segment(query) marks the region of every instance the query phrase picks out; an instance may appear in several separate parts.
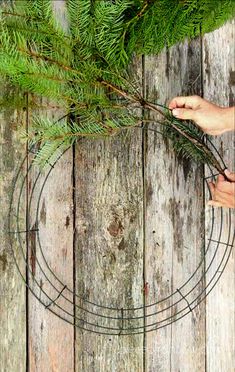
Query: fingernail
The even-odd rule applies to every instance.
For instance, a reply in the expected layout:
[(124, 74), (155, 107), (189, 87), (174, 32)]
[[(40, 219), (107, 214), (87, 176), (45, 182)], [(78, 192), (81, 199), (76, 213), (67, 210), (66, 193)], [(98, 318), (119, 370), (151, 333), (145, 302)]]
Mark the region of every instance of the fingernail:
[(224, 171), (226, 175), (230, 175), (231, 173), (228, 169), (224, 169), (226, 170)]
[(180, 110), (178, 109), (173, 109), (172, 112), (174, 116), (178, 117), (180, 114)]

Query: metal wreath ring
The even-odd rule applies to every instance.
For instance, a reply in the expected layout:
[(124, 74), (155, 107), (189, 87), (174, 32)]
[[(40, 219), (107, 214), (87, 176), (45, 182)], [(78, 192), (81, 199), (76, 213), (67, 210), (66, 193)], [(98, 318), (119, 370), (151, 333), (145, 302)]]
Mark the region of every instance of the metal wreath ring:
[[(222, 233), (224, 213), (222, 207), (220, 211), (220, 229), (218, 239), (213, 239), (214, 222), (215, 218), (214, 209), (212, 206), (211, 228), (207, 246), (205, 253), (196, 269), (186, 282), (168, 296), (154, 303), (147, 305), (143, 304), (137, 307), (131, 308), (116, 308), (95, 303), (80, 296), (59, 278), (49, 265), (45, 257), (41, 244), (38, 226), (38, 219), (40, 200), (47, 180), (53, 170), (55, 165), (67, 150), (61, 153), (53, 164), (48, 161), (50, 167), (44, 179), (38, 196), (36, 212), (36, 223), (34, 228), (30, 230), (28, 221), (34, 193), (38, 181), (42, 173), (39, 171), (32, 186), (26, 214), (26, 230), (21, 230), (19, 224), (19, 216), (21, 199), (25, 183), (27, 183), (29, 172), (34, 168), (32, 163), (26, 166), (27, 171), (23, 178), (23, 182), (18, 187), (18, 181), (25, 164), (28, 158), (26, 155), (21, 163), (13, 183), (8, 218), (8, 228), (13, 257), (19, 272), (28, 289), (38, 300), (43, 306), (56, 315), (67, 322), (79, 328), (99, 334), (114, 335), (123, 335), (140, 334), (144, 332), (149, 332), (169, 325), (184, 317), (200, 304), (212, 290), (221, 276), (225, 268), (231, 253), (233, 244), (235, 237), (235, 231), (232, 236), (231, 225), (231, 210), (229, 210), (228, 217), (228, 235), (227, 242), (220, 242)], [(27, 255), (27, 247), (24, 252), (22, 237), (22, 233), (26, 235), (25, 246), (31, 232), (36, 232), (39, 249), (43, 261), (41, 264), (36, 256), (37, 269), (40, 269), (40, 273), (45, 279), (46, 283), (50, 288), (50, 295), (42, 287), (42, 286), (34, 276), (31, 269)], [(202, 275), (191, 289), (187, 288), (203, 263), (208, 252), (212, 241), (216, 242), (217, 246), (207, 267), (203, 270)], [(208, 282), (205, 275), (210, 271), (215, 260), (220, 246), (225, 247), (223, 255), (216, 269)], [(13, 246), (14, 235), (18, 241), (20, 255), (23, 259), (24, 269), (21, 269)], [(198, 288), (202, 284), (201, 292), (195, 298), (191, 298), (194, 290)], [(206, 139), (220, 158), (226, 168), (222, 158), (211, 141)], [(160, 317), (165, 313), (166, 317), (157, 321), (151, 323), (151, 317)], [(204, 178), (208, 188), (207, 179), (215, 177), (209, 164), (210, 176)], [(15, 195), (17, 191), (17, 186), (20, 190), (18, 199), (14, 200)], [(59, 298), (67, 305), (62, 307), (58, 302)], [(84, 319), (77, 316), (78, 311), (84, 315)], [(16, 211), (16, 215), (14, 215), (14, 203), (17, 204)], [(147, 129), (158, 133), (162, 133), (154, 129)], [(27, 267), (27, 275), (23, 274)], [(77, 303), (82, 300), (82, 306)], [(29, 152), (34, 152), (32, 147)], [(178, 296), (178, 301), (173, 298)], [(148, 308), (148, 314), (144, 313)], [(85, 316), (92, 318), (87, 320)], [(163, 306), (166, 301), (167, 307)], [(205, 282), (207, 286), (202, 286)], [(177, 312), (173, 310), (177, 307)], [(154, 312), (149, 313), (150, 309)], [(54, 283), (50, 277), (53, 277)], [(161, 309), (158, 310), (159, 304)], [(45, 263), (45, 267), (41, 266)], [(137, 314), (141, 311), (141, 315)]]

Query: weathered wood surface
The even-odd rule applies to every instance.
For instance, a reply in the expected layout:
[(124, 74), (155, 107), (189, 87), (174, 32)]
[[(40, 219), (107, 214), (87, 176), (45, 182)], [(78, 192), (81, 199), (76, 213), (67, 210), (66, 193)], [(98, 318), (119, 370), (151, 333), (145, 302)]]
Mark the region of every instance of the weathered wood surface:
[[(28, 365), (30, 371), (58, 371), (69, 372), (74, 369), (74, 334), (73, 327), (68, 323), (53, 314), (49, 309), (59, 316), (65, 316), (63, 309), (67, 311), (67, 320), (73, 323), (73, 296), (67, 288), (73, 290), (73, 264), (73, 154), (71, 148), (62, 157), (52, 169), (50, 160), (45, 171), (38, 177), (40, 170), (35, 166), (35, 171), (29, 172), (28, 183), (29, 204), (31, 208), (29, 212), (31, 229), (39, 229), (39, 233), (35, 232), (30, 234), (28, 251), (30, 272), (29, 277), (29, 283), (41, 301), (45, 304), (46, 308), (28, 291)], [(65, 15), (65, 1), (53, 1), (54, 9), (58, 19), (64, 27), (68, 27)], [(64, 112), (57, 109), (44, 112), (54, 122), (63, 116)], [(35, 155), (29, 153), (29, 164)], [(45, 180), (47, 172), (51, 172), (49, 177)], [(29, 126), (32, 121), (30, 115)], [(38, 209), (38, 216), (34, 213)], [(43, 101), (42, 104), (46, 105), (48, 103)], [(44, 184), (43, 192), (40, 190)]]
[[(210, 247), (207, 257), (207, 262), (211, 261), (214, 253), (218, 249), (214, 262), (213, 267), (218, 267), (226, 250), (226, 245), (227, 244), (233, 244), (232, 252), (227, 265), (221, 278), (206, 301), (206, 335), (207, 339), (206, 356), (206, 369), (211, 372), (216, 370), (230, 372), (234, 371), (235, 361), (235, 274), (234, 239), (235, 217), (234, 210), (231, 213), (231, 230), (229, 231), (230, 220), (228, 209), (215, 208), (214, 211), (215, 224), (212, 238), (227, 243), (224, 245), (219, 245), (212, 241)], [(234, 78), (235, 68), (235, 25), (234, 21), (225, 25), (221, 28), (207, 35), (203, 39), (203, 68), (204, 74), (203, 83), (204, 97), (209, 100), (221, 106), (235, 106), (235, 82)], [(231, 170), (235, 171), (235, 154), (234, 150), (235, 138), (235, 134), (230, 132), (218, 137), (214, 137), (213, 142), (218, 149), (226, 164)], [(206, 237), (205, 244), (210, 236), (211, 222), (211, 207), (206, 207)], [(223, 231), (220, 230), (221, 222), (221, 218), (223, 218)], [(211, 274), (206, 277), (208, 283), (211, 278)], [(218, 269), (220, 272), (223, 268), (223, 264)], [(206, 190), (206, 199), (208, 196), (208, 190)], [(209, 174), (208, 168), (206, 169), (207, 175)], [(234, 130), (235, 128), (235, 117), (234, 119)]]
[[(89, 305), (84, 301), (80, 301), (80, 306), (91, 311), (108, 316), (121, 317), (121, 308), (133, 308), (143, 304), (143, 191), (142, 168), (142, 134), (140, 128), (105, 140), (99, 140), (94, 143), (85, 139), (76, 146), (75, 170), (76, 204), (76, 242), (75, 246), (76, 264), (76, 286), (78, 295), (94, 303), (120, 309), (120, 312)], [(143, 335), (120, 336), (98, 335), (77, 329), (76, 334), (76, 370), (99, 371), (113, 371), (119, 368), (123, 371), (143, 371)], [(77, 309), (77, 315), (88, 322), (118, 329), (114, 330), (93, 327), (82, 323), (78, 325), (105, 333), (120, 333), (122, 322), (118, 320), (105, 320), (90, 314), (85, 314)], [(138, 322), (124, 321), (123, 327), (143, 327), (143, 320)], [(125, 311), (123, 317), (143, 316), (143, 310), (137, 311)], [(140, 60), (135, 68), (141, 82), (142, 65)]]
[[(69, 150), (52, 170), (43, 190), (39, 204), (39, 218), (37, 227), (35, 213), (43, 179), (43, 174), (39, 179), (32, 198), (30, 228), (38, 227), (42, 249), (48, 264), (60, 280), (56, 278), (45, 264), (36, 232), (29, 234), (28, 257), (31, 269), (28, 273), (28, 280), (41, 300), (58, 315), (62, 315), (59, 305), (72, 314), (75, 310), (77, 326), (95, 330), (96, 326), (89, 326), (87, 321), (105, 327), (111, 324), (121, 332), (122, 320), (105, 321), (90, 314), (84, 315), (82, 308), (112, 316), (112, 310), (102, 309), (89, 305), (87, 301), (118, 308), (127, 307), (141, 306), (143, 302), (147, 305), (160, 300), (181, 286), (195, 270), (207, 246), (204, 242), (208, 236), (211, 208), (203, 206), (208, 195), (201, 181), (203, 169), (176, 157), (168, 144), (158, 134), (142, 132), (137, 129), (113, 138), (92, 143), (88, 140), (81, 141), (73, 151)], [(192, 371), (198, 372), (233, 371), (235, 362), (234, 341), (235, 322), (234, 317), (234, 250), (220, 280), (207, 299), (184, 318), (171, 325), (143, 335), (121, 336), (97, 335), (73, 326), (60, 319), (42, 305), (28, 291), (27, 296), (27, 346), (26, 341), (26, 321), (25, 288), (13, 264), (4, 225), (0, 260), (1, 296), (0, 333), (0, 371), (26, 371), (26, 358), (29, 371), (132, 371), (145, 372)], [(169, 101), (174, 95), (197, 93), (221, 105), (234, 105), (234, 21), (218, 30), (192, 42), (184, 42), (157, 56), (147, 57), (139, 64), (138, 75), (142, 74), (145, 96), (163, 103)], [(1, 221), (5, 221), (5, 212), (9, 202), (7, 189), (9, 181), (15, 172), (17, 158), (24, 154), (24, 147), (19, 145), (6, 113), (1, 118), (2, 129), (1, 184)], [(228, 164), (235, 169), (231, 134), (214, 140)], [(160, 306), (145, 311), (145, 324), (162, 321), (184, 307), (182, 302), (162, 315), (147, 317), (153, 312), (161, 310)], [(36, 170), (28, 176), (28, 203), (37, 174)], [(72, 303), (74, 299), (69, 290), (74, 288), (82, 298), (76, 298), (75, 309)], [(226, 239), (229, 220), (226, 210), (223, 229)], [(213, 255), (213, 243), (204, 263), (205, 267)], [(196, 276), (200, 278), (204, 269), (203, 264)], [(179, 292), (174, 295), (174, 302), (181, 299)], [(219, 225), (216, 221), (215, 236), (219, 234)], [(59, 113), (48, 112), (55, 120)], [(187, 285), (182, 291), (183, 296), (190, 289)], [(13, 138), (12, 152), (7, 151)], [(130, 322), (124, 321), (123, 327), (131, 326)], [(45, 269), (46, 276), (41, 272), (40, 265)], [(49, 280), (56, 284), (56, 289), (51, 286)], [(200, 292), (202, 282), (194, 293)], [(49, 293), (50, 298), (46, 297), (44, 291)], [(144, 314), (140, 310), (135, 316)], [(71, 316), (67, 315), (67, 320), (72, 321)], [(63, 294), (56, 298), (61, 290)]]
[[(0, 209), (1, 213), (0, 224), (0, 323), (0, 371), (5, 372), (25, 371), (26, 365), (26, 306), (25, 297), (26, 289), (24, 284), (20, 277), (13, 258), (12, 249), (15, 251), (15, 255), (20, 267), (24, 269), (24, 263), (18, 249), (17, 238), (17, 234), (11, 234), (13, 244), (11, 249), (8, 230), (8, 213), (12, 189), (12, 180), (16, 173), (19, 159), (25, 155), (25, 148), (19, 140), (19, 136), (15, 129), (19, 126), (25, 126), (25, 113), (8, 109), (0, 112)], [(25, 220), (25, 195), (22, 195), (23, 200), (22, 207), (19, 211), (19, 218)], [(1, 83), (1, 94), (7, 94), (5, 87)], [(20, 225), (25, 230), (24, 223)], [(21, 237), (24, 241), (25, 236)], [(12, 212), (15, 213), (16, 209)]]
[[(196, 282), (195, 277), (187, 285), (183, 285), (196, 269), (203, 256), (203, 247), (204, 225), (202, 217), (203, 205), (203, 167), (195, 165), (176, 156), (169, 141), (165, 141), (160, 134), (148, 131), (146, 135), (145, 174), (145, 203), (145, 279), (149, 287), (149, 293), (146, 299), (146, 304), (150, 304), (168, 297), (172, 293), (176, 293), (173, 297), (161, 303), (159, 308), (149, 307), (147, 314), (170, 308), (157, 316), (149, 318), (153, 321), (162, 321), (159, 326), (169, 323), (163, 320), (172, 317), (178, 319), (174, 315), (181, 311), (181, 315), (185, 313), (184, 309), (187, 303), (177, 291), (179, 288), (184, 296), (192, 289)], [(192, 313), (173, 324), (154, 332), (148, 333), (146, 337), (146, 371), (158, 370), (163, 371), (178, 370), (179, 366), (181, 371), (197, 370), (202, 372), (204, 365), (205, 341), (205, 312), (203, 303), (195, 308)], [(163, 52), (157, 57), (145, 57), (145, 81), (146, 97), (151, 101), (156, 100), (167, 105), (174, 96), (180, 95), (201, 94), (200, 69), (201, 51), (199, 38), (189, 43), (185, 42)], [(188, 299), (193, 301), (203, 287), (201, 283)], [(203, 273), (203, 265), (195, 275), (198, 281)], [(160, 126), (156, 124), (152, 124), (151, 128), (160, 130)], [(157, 120), (161, 118), (150, 115)], [(173, 304), (180, 301), (177, 305)]]
[[(57, 299), (58, 295), (63, 289), (64, 285), (73, 289), (73, 200), (72, 177), (73, 163), (72, 150), (69, 150), (56, 164), (46, 182), (42, 194), (40, 190), (44, 181), (44, 174), (39, 178), (32, 196), (33, 185), (37, 178), (38, 171), (29, 176), (29, 195), (32, 195), (31, 211), (36, 210), (39, 201), (39, 213), (37, 223), (35, 213), (30, 213), (30, 229), (39, 228), (40, 246), (36, 231), (30, 234), (29, 245), (29, 283), (33, 290), (44, 304), (58, 315), (65, 315), (59, 306), (64, 308), (73, 315), (73, 297), (66, 288), (62, 294), (71, 301), (71, 305), (61, 296)], [(72, 326), (56, 316), (46, 308), (29, 292), (28, 297), (28, 336), (29, 370), (34, 371), (72, 371), (74, 366), (74, 334)], [(52, 120), (58, 119), (58, 113)], [(55, 279), (53, 273), (60, 279)], [(49, 304), (56, 299), (54, 304)], [(33, 155), (29, 155), (30, 161)]]

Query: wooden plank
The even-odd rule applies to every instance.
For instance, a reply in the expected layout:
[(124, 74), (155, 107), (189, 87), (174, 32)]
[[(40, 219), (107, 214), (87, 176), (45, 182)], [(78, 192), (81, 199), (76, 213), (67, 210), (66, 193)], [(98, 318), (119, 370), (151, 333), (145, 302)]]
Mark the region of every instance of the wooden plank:
[[(235, 321), (235, 273), (234, 268), (235, 266), (234, 247), (224, 272), (221, 278), (213, 290), (207, 298), (206, 314), (207, 318), (207, 354), (206, 363), (208, 372), (217, 370), (221, 370), (230, 372), (234, 371), (235, 359), (234, 347)], [(235, 62), (235, 49), (234, 45), (235, 35), (234, 30), (235, 22), (233, 20), (214, 32), (205, 35), (203, 39), (203, 59), (204, 83), (204, 97), (209, 100), (221, 106), (235, 106), (235, 84), (234, 80)], [(235, 222), (234, 217), (234, 210), (229, 212), (228, 208), (214, 208), (214, 228), (212, 234), (212, 238), (229, 244), (233, 244)], [(234, 133), (230, 132), (211, 139), (216, 146), (228, 167), (232, 170), (235, 170), (234, 138)], [(212, 260), (215, 251), (218, 250), (212, 265), (214, 273), (216, 269), (222, 270), (223, 264), (218, 268), (224, 254), (226, 258), (226, 245), (218, 245), (212, 241), (209, 247), (206, 263), (208, 265)], [(206, 239), (210, 238), (211, 228), (211, 221), (213, 217), (212, 211), (212, 207), (206, 205)], [(212, 277), (212, 269), (206, 280), (208, 285)], [(223, 216), (223, 227), (220, 235), (221, 213)], [(205, 193), (206, 201), (209, 200), (209, 194), (206, 188)], [(231, 213), (231, 230), (229, 231), (230, 220), (229, 213)], [(210, 174), (209, 169), (206, 167), (206, 175)]]
[[(38, 296), (39, 300), (29, 293), (28, 304), (29, 371), (74, 371), (74, 341), (73, 318), (73, 273), (73, 158), (72, 149), (69, 149), (52, 168), (50, 160), (48, 166), (39, 176), (39, 170), (35, 165), (29, 172), (29, 182), (30, 228), (40, 230), (30, 233), (28, 255), (30, 270), (28, 271), (29, 281), (34, 293)], [(53, 3), (59, 19), (65, 26), (65, 2), (59, 1)], [(61, 110), (47, 109), (46, 114), (54, 122), (65, 114)], [(29, 164), (34, 155), (30, 153), (29, 158)], [(54, 314), (50, 310), (66, 320), (61, 319)], [(49, 101), (43, 100), (45, 106)], [(46, 180), (47, 172), (51, 172)], [(43, 192), (40, 190), (44, 184)]]
[[(145, 280), (148, 284), (148, 295), (145, 303), (149, 305), (166, 298), (174, 293), (173, 299), (170, 297), (158, 305), (148, 308), (146, 315), (152, 314), (158, 310), (159, 314), (148, 318), (147, 323), (159, 322), (159, 327), (168, 324), (167, 318), (175, 320), (180, 316), (175, 315), (180, 310), (182, 315), (190, 311), (182, 295), (186, 295), (200, 278), (203, 272), (203, 265), (187, 285), (180, 289), (193, 273), (203, 257), (204, 243), (204, 226), (202, 218), (203, 206), (203, 168), (176, 156), (168, 141), (164, 141), (160, 134), (148, 131), (146, 135), (146, 146), (145, 165), (146, 183), (145, 188), (146, 198), (145, 217), (146, 221), (145, 234)], [(203, 371), (205, 362), (205, 324), (204, 303), (192, 311), (192, 312), (176, 322), (146, 335), (146, 357), (145, 368), (149, 371), (157, 370), (162, 371)], [(200, 40), (196, 39), (190, 43), (186, 41), (164, 51), (159, 56), (145, 57), (145, 82), (146, 98), (151, 101), (156, 101), (162, 104), (167, 104), (174, 96), (195, 94), (200, 93)], [(202, 283), (196, 288), (189, 297), (189, 301), (193, 301), (201, 291)], [(159, 125), (152, 123), (152, 129), (160, 129)], [(159, 120), (159, 116), (150, 114), (152, 119)], [(180, 301), (177, 305), (173, 304)]]
[[(133, 129), (129, 132), (104, 140), (82, 140), (76, 147), (75, 177), (76, 191), (76, 285), (78, 294), (81, 298), (76, 304), (87, 310), (106, 316), (121, 317), (123, 307), (130, 308), (141, 306), (143, 302), (143, 217), (142, 150), (142, 134), (140, 129)], [(85, 322), (76, 322), (77, 326), (83, 327), (96, 331), (117, 334), (109, 336), (79, 329), (76, 332), (76, 371), (143, 371), (143, 335), (117, 335), (122, 328), (122, 320), (106, 320), (76, 308), (76, 318), (82, 318)], [(143, 316), (143, 309), (137, 311), (123, 311), (123, 317)], [(143, 321), (136, 322), (124, 320), (123, 327), (143, 327)], [(101, 305), (121, 309), (117, 311), (97, 307), (86, 302), (91, 301)], [(117, 330), (97, 328), (97, 324), (104, 327), (113, 327)], [(137, 67), (140, 77), (142, 68), (140, 62)], [(88, 325), (92, 322), (94, 326)]]
[[(36, 232), (31, 233), (29, 241), (29, 282), (34, 292), (47, 308), (42, 305), (39, 300), (29, 293), (28, 306), (29, 365), (31, 371), (72, 371), (74, 366), (74, 337), (73, 326), (50, 312), (49, 309), (73, 323), (73, 297), (67, 289), (63, 289), (65, 285), (73, 290), (73, 200), (72, 177), (73, 163), (72, 150), (69, 150), (56, 164), (49, 176), (41, 195), (41, 188), (45, 179), (44, 173), (38, 180), (33, 193), (30, 212), (30, 229), (39, 229), (39, 237)], [(35, 168), (34, 172), (29, 174), (29, 194), (31, 198), (34, 183), (38, 175)], [(37, 207), (39, 212), (38, 221), (36, 215)], [(61, 290), (66, 299), (59, 295)], [(71, 316), (65, 313), (62, 309), (66, 310)]]
[[(12, 249), (11, 249), (8, 230), (8, 214), (12, 190), (11, 183), (16, 174), (19, 164), (19, 160), (25, 156), (25, 146), (19, 140), (19, 134), (16, 130), (20, 125), (25, 126), (25, 114), (21, 111), (14, 111), (10, 109), (3, 109), (0, 114), (0, 200), (1, 204), (0, 235), (1, 244), (0, 249), (0, 350), (0, 371), (25, 371), (26, 361), (26, 316), (25, 293), (25, 286), (20, 276), (14, 261), (12, 250), (13, 249), (15, 253), (15, 257), (23, 274), (25, 274), (24, 263), (20, 252), (17, 235), (11, 234), (12, 244)], [(25, 193), (22, 196), (22, 206), (19, 210), (19, 221), (22, 219), (23, 223), (19, 222), (24, 231), (25, 229)], [(7, 94), (9, 88), (1, 83), (1, 94)], [(12, 215), (16, 214), (16, 206), (17, 194), (13, 202)], [(15, 227), (16, 219), (13, 217)]]

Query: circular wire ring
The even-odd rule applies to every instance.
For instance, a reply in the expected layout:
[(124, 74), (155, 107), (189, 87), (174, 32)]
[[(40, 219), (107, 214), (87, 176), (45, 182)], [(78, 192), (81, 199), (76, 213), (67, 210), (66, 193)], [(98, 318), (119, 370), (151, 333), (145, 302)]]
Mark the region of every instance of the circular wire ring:
[[(36, 212), (36, 223), (34, 229), (27, 228), (22, 232), (26, 234), (26, 242), (31, 231), (35, 231), (41, 256), (43, 260), (44, 269), (36, 256), (36, 263), (41, 275), (45, 278), (46, 282), (53, 291), (53, 296), (45, 291), (33, 274), (27, 256), (27, 252), (24, 253), (23, 244), (19, 222), (20, 205), (24, 187), (27, 181), (30, 172), (33, 168), (33, 162), (28, 166), (21, 185), (19, 189), (20, 193), (17, 202), (16, 227), (13, 222), (14, 197), (17, 187), (17, 183), (21, 172), (27, 159), (27, 154), (20, 166), (15, 179), (14, 179), (8, 218), (8, 224), (13, 255), (17, 267), (21, 276), (30, 292), (50, 311), (71, 324), (75, 325), (79, 328), (91, 331), (98, 334), (119, 335), (139, 334), (145, 332), (149, 332), (169, 325), (182, 318), (193, 310), (209, 294), (216, 284), (224, 271), (230, 255), (235, 236), (235, 232), (232, 238), (232, 244), (230, 244), (231, 234), (231, 212), (229, 209), (228, 237), (227, 244), (220, 241), (222, 233), (223, 219), (223, 209), (220, 210), (220, 223), (219, 238), (216, 240), (217, 246), (208, 267), (203, 271), (201, 277), (191, 290), (183, 294), (183, 291), (192, 280), (199, 269), (204, 263), (212, 241), (215, 216), (213, 206), (212, 208), (211, 229), (207, 247), (204, 255), (194, 273), (189, 277), (187, 281), (168, 296), (154, 303), (147, 305), (142, 305), (132, 308), (117, 308), (100, 304), (90, 301), (80, 296), (76, 293), (56, 275), (49, 265), (42, 250), (38, 226), (39, 222), (38, 216), (41, 197), (47, 180), (56, 164), (63, 155), (65, 151), (61, 153), (53, 164), (48, 161), (50, 168), (43, 182), (38, 196)], [(16, 233), (23, 261), (27, 269), (28, 278), (25, 277), (17, 261), (17, 258), (13, 246), (13, 240), (12, 235)], [(211, 279), (207, 282), (206, 275), (212, 267), (221, 244), (226, 247), (222, 258)], [(41, 171), (39, 171), (32, 187), (27, 210), (27, 216), (29, 216), (34, 193), (36, 189), (37, 183), (41, 175)], [(170, 316), (150, 324), (146, 324), (146, 319), (151, 321), (151, 317), (161, 316), (164, 312), (169, 313), (170, 311)], [(197, 298), (189, 299), (195, 289), (197, 290), (205, 281), (207, 284), (198, 295)], [(92, 318), (97, 317), (98, 319), (90, 321), (84, 319), (77, 316), (79, 312)], [(224, 167), (226, 167), (220, 155), (212, 142), (207, 139), (223, 163)], [(204, 178), (208, 189), (207, 178), (214, 178), (211, 167), (208, 166), (211, 174), (209, 177)], [(131, 316), (123, 313), (128, 313), (132, 314), (141, 310), (143, 314), (136, 316)], [(66, 305), (66, 308), (59, 305), (57, 301), (60, 297)], [(127, 327), (123, 324), (128, 322), (131, 323), (136, 322), (137, 324)], [(145, 314), (146, 309), (152, 309), (156, 312)], [(174, 313), (174, 307), (184, 306), (178, 311)], [(111, 312), (111, 315), (102, 314), (102, 311)], [(107, 320), (115, 324), (111, 326), (107, 325)], [(160, 303), (161, 305), (161, 310), (155, 311)], [(162, 309), (164, 302), (168, 303), (166, 307)], [(179, 298), (176, 302), (173, 302), (174, 297)], [(161, 134), (161, 132), (152, 129), (148, 129), (156, 132)], [(55, 282), (50, 279), (50, 275), (54, 278)], [(28, 217), (26, 217), (26, 225), (28, 225)], [(83, 305), (78, 304), (82, 299)], [(98, 313), (92, 308), (98, 309)], [(104, 321), (99, 325), (98, 321)], [(143, 324), (139, 325), (141, 319)], [(33, 148), (28, 151), (32, 152)]]

